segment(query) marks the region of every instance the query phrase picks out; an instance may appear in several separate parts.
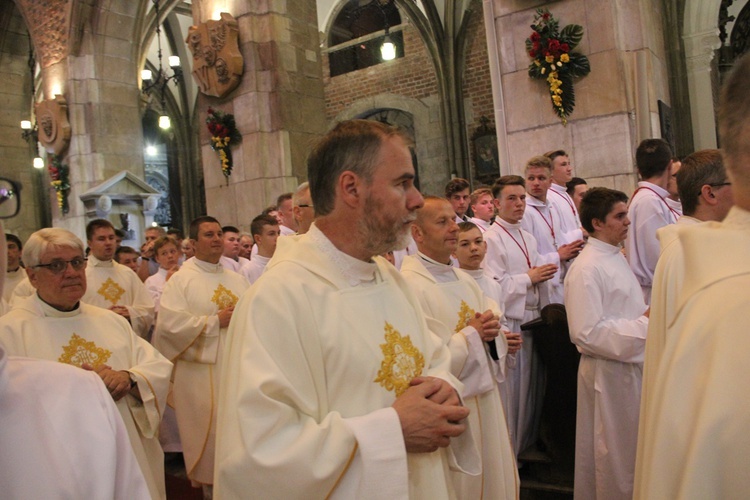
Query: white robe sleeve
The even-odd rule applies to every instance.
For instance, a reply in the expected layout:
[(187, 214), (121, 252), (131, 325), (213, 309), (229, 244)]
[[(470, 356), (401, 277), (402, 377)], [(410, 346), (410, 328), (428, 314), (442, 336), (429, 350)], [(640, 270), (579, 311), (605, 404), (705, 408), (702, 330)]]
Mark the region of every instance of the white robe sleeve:
[(673, 222), (664, 211), (663, 203), (658, 199), (653, 197), (645, 197), (632, 205), (632, 213), (628, 215), (633, 223), (630, 229), (630, 233), (627, 240), (627, 257), (631, 268), (642, 286), (652, 286), (654, 273), (660, 252), (660, 246), (657, 236), (657, 230)]
[(130, 394), (126, 396), (130, 412), (142, 435), (147, 438), (151, 438), (157, 435), (165, 407), (173, 365), (150, 344), (140, 337), (134, 337), (134, 343), (132, 349), (132, 358), (134, 365), (126, 370), (131, 373), (137, 384), (141, 397), (141, 402)]
[(128, 274), (128, 285), (133, 295), (133, 303), (125, 305), (130, 315), (130, 323), (133, 329), (140, 337), (145, 338), (148, 334), (151, 327), (154, 321), (155, 313), (154, 301), (145, 286), (133, 271)]
[(165, 356), (173, 361), (178, 358), (187, 361), (208, 364), (215, 364), (219, 353), (220, 335), (219, 319), (217, 314), (207, 315), (198, 315), (191, 309), (185, 296), (184, 283), (176, 278), (176, 274), (164, 287), (160, 304), (160, 310), (153, 341), (154, 346)]
[(606, 285), (600, 282), (594, 274), (589, 272), (583, 272), (569, 275), (565, 285), (565, 301), (571, 340), (583, 355), (629, 363), (642, 363), (644, 358), (645, 342), (648, 325), (648, 318), (641, 316), (635, 319), (613, 318), (605, 319), (604, 303), (610, 298), (602, 296), (602, 290), (606, 290)]

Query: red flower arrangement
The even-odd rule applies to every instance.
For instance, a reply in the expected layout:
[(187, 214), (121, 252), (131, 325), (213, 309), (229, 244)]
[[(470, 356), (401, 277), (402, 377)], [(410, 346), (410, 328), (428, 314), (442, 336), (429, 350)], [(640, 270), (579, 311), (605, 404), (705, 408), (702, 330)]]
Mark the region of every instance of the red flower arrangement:
[(56, 193), (57, 204), (63, 215), (67, 214), (69, 210), (68, 195), (71, 187), (69, 181), (69, 166), (63, 163), (59, 155), (50, 154), (50, 161), (48, 165), (48, 171), (50, 178), (50, 185), (55, 189)]
[(232, 171), (233, 165), (232, 153), (230, 147), (241, 141), (241, 136), (236, 126), (235, 119), (233, 114), (227, 114), (209, 107), (207, 111), (208, 115), (206, 120), (207, 128), (211, 135), (211, 146), (214, 151), (217, 151), (221, 162), (222, 173), (228, 181)]
[(548, 10), (539, 8), (536, 12), (534, 22), (531, 26), (532, 32), (526, 42), (526, 50), (532, 61), (528, 69), (529, 77), (537, 79), (546, 79), (549, 85), (549, 92), (554, 111), (560, 118), (564, 126), (567, 124), (567, 119), (573, 111), (575, 104), (575, 96), (573, 88), (573, 78), (585, 76), (590, 72), (590, 63), (585, 55), (572, 52), (580, 42), (583, 36), (583, 28), (579, 25), (569, 25), (560, 30), (559, 23)]

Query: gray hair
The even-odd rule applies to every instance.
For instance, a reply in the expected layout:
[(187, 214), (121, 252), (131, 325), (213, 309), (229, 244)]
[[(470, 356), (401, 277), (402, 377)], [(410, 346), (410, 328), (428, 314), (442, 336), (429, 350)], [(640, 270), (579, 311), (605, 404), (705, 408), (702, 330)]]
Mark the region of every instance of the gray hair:
[(292, 198), (293, 202), (293, 206), (298, 206), (300, 198), (306, 193), (310, 192), (309, 182), (302, 182), (296, 189), (293, 194)]
[(27, 268), (33, 267), (40, 264), (41, 256), (49, 250), (61, 248), (71, 248), (79, 250), (83, 256), (84, 252), (84, 246), (81, 240), (71, 232), (62, 228), (44, 228), (33, 233), (27, 241), (23, 249), (22, 257), (23, 261)]

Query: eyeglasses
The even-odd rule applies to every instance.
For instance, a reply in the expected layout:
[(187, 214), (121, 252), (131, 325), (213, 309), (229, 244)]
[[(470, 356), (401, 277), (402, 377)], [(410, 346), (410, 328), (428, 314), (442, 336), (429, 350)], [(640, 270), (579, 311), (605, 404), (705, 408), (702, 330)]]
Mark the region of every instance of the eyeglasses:
[(86, 267), (87, 259), (82, 257), (77, 257), (68, 261), (57, 259), (47, 264), (41, 264), (30, 267), (35, 268), (47, 268), (54, 274), (60, 274), (64, 272), (70, 263), (70, 265), (76, 272)]
[(300, 208), (312, 208), (315, 206), (312, 204), (298, 204), (300, 205), (296, 205)]
[(730, 182), (723, 182), (721, 183), (709, 183), (708, 185), (712, 187), (716, 187), (729, 186), (733, 184)]

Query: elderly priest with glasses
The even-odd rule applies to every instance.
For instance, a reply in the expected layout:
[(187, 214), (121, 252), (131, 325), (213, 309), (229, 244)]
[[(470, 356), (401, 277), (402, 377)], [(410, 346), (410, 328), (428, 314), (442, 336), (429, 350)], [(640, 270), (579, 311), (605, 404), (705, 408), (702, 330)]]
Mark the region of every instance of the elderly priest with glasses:
[(83, 244), (74, 234), (62, 228), (46, 228), (32, 234), (23, 250), (23, 259), (30, 282), (37, 289), (35, 294), (15, 304), (14, 309), (0, 319), (0, 345), (10, 355), (46, 359), (69, 364), (98, 374), (116, 404), (127, 429), (130, 441), (149, 488), (152, 498), (165, 498), (163, 455), (158, 439), (158, 430), (166, 399), (172, 365), (147, 342), (136, 335), (125, 318), (111, 311), (80, 302), (86, 290), (86, 261)]

